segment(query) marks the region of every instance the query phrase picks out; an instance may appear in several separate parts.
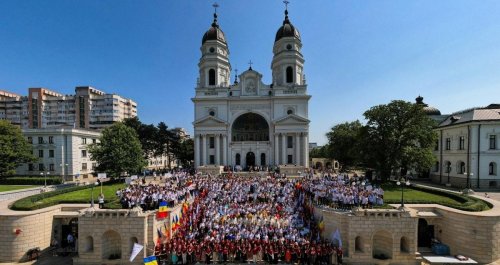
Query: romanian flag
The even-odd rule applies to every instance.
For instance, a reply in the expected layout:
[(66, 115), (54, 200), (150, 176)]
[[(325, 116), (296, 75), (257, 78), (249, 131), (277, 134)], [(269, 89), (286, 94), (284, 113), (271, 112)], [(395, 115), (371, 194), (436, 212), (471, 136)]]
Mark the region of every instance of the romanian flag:
[(158, 263), (155, 256), (152, 256), (144, 258), (144, 265), (158, 265)]
[(168, 209), (167, 204), (166, 202), (160, 202), (159, 208), (157, 213), (157, 217), (158, 219), (167, 217), (168, 213)]

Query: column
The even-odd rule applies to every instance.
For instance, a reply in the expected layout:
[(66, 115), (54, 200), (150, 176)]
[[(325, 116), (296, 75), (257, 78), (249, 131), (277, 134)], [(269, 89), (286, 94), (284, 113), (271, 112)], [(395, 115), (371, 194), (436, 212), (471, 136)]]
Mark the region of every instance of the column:
[(201, 165), (206, 165), (207, 157), (207, 136), (208, 135), (204, 134), (200, 137), (202, 137), (202, 156)]
[(287, 150), (286, 140), (287, 140), (286, 134), (281, 134), (282, 140), (282, 151), (281, 164), (287, 164), (286, 150)]
[(274, 163), (275, 165), (279, 165), (280, 164), (279, 157), (279, 134), (277, 133), (275, 133), (274, 138), (274, 145), (275, 149), (274, 156)]
[(227, 154), (227, 135), (222, 135), (223, 148), (222, 151), (222, 164), (224, 165), (228, 165)]
[(195, 164), (195, 168), (196, 167), (200, 166), (200, 143), (199, 145), (200, 136), (196, 134), (195, 133), (194, 145), (195, 151), (194, 149), (195, 155), (194, 159)]
[(303, 145), (304, 161), (304, 165), (307, 169), (309, 166), (309, 150), (308, 141), (308, 137), (307, 133), (303, 133)]
[(220, 134), (216, 134), (215, 137), (215, 163), (216, 165), (220, 165)]
[(294, 144), (295, 152), (295, 163), (297, 166), (301, 164), (300, 155), (300, 133), (296, 133), (295, 136), (295, 146)]

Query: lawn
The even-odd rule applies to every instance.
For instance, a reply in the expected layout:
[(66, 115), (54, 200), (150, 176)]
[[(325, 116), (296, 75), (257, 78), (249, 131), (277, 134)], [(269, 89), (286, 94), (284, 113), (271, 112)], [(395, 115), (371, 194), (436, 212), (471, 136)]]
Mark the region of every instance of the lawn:
[[(40, 199), (39, 195), (32, 196), (16, 201), (11, 208), (15, 210), (30, 210), (42, 208), (58, 204), (59, 203), (90, 203), (92, 194), (92, 189), (90, 185), (83, 189), (68, 192), (59, 194)], [(123, 183), (115, 183), (117, 184), (103, 185), (103, 192), (105, 199), (105, 208), (119, 208), (121, 207), (115, 193), (117, 189), (127, 186)], [(100, 193), (101, 187), (96, 185), (93, 190), (95, 203), (97, 204), (97, 199)]]
[(40, 186), (32, 185), (0, 185), (0, 192), (12, 191), (17, 190), (33, 188), (38, 187)]
[[(438, 204), (466, 211), (481, 211), (491, 209), (490, 205), (483, 201), (472, 197), (449, 192), (439, 191), (417, 187), (404, 187), (404, 204)], [(402, 190), (401, 186), (398, 186), (393, 183), (382, 184), (384, 191), (384, 203), (389, 204), (401, 204), (401, 196)]]

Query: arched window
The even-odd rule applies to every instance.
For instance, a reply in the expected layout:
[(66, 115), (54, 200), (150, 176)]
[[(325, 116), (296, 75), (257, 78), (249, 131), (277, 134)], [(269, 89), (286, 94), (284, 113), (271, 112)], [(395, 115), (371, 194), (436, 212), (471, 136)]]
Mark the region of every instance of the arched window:
[(363, 242), (361, 237), (359, 236), (358, 235), (355, 239), (355, 252), (363, 252)]
[(286, 83), (293, 83), (293, 68), (290, 66), (286, 68)]
[(451, 163), (450, 161), (446, 161), (445, 164), (445, 173), (450, 173), (451, 171)]
[(262, 166), (266, 165), (266, 155), (265, 153), (261, 153), (260, 161), (260, 165)]
[(400, 252), (405, 253), (409, 253), (409, 243), (407, 238), (403, 236), (402, 238), (401, 236), (400, 243)]
[(492, 162), (490, 163), (489, 164), (489, 175), (496, 175), (497, 173), (496, 174), (497, 168), (496, 163)]
[(439, 172), (440, 166), (439, 162), (437, 161), (436, 160), (434, 172)]
[(465, 170), (465, 162), (461, 161), (459, 161), (457, 167), (458, 165), (457, 172), (457, 173), (462, 174), (464, 174)]
[(85, 238), (84, 245), (85, 243), (84, 248), (84, 252), (93, 252), (94, 248), (93, 243), (93, 238), (92, 236), (88, 236)]
[(241, 165), (241, 156), (238, 152), (236, 155), (236, 160), (235, 158), (236, 162), (236, 165)]
[(215, 85), (215, 71), (214, 69), (210, 69), (209, 72), (209, 85), (211, 86)]

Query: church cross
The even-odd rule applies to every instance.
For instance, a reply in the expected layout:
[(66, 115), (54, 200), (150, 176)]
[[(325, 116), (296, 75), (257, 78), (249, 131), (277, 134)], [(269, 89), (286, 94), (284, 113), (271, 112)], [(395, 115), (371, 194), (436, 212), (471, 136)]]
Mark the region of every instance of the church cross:
[(290, 2), (286, 0), (283, 1), (283, 2), (285, 5), (286, 11), (287, 9), (287, 7)]
[(253, 62), (251, 60), (247, 63), (249, 64), (249, 69), (252, 70), (252, 66)]
[(213, 12), (216, 13), (217, 13), (217, 9), (219, 6), (216, 1), (212, 6), (213, 6), (215, 11)]

